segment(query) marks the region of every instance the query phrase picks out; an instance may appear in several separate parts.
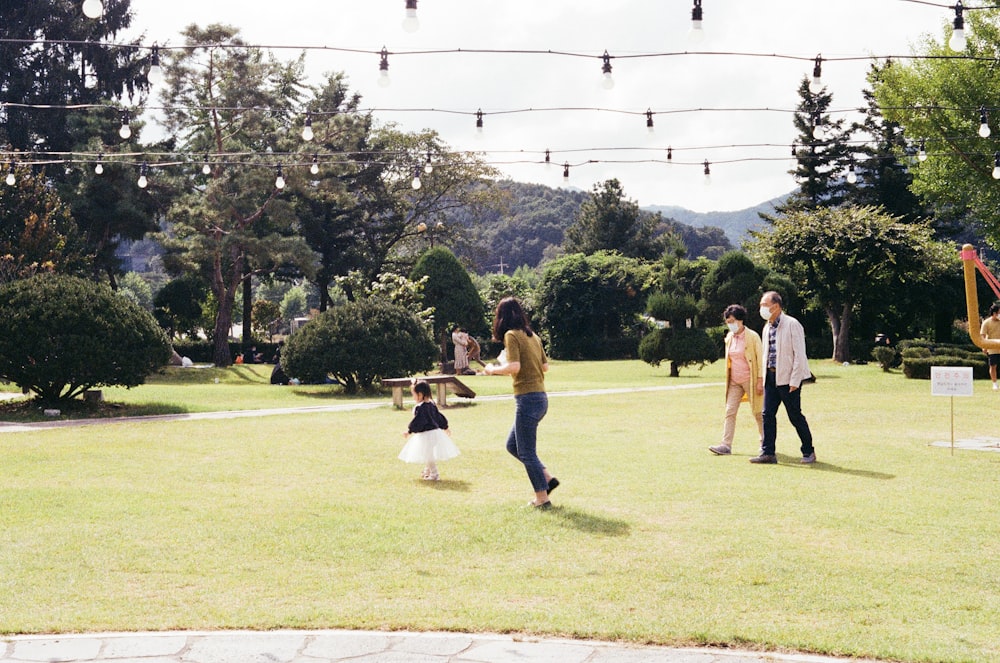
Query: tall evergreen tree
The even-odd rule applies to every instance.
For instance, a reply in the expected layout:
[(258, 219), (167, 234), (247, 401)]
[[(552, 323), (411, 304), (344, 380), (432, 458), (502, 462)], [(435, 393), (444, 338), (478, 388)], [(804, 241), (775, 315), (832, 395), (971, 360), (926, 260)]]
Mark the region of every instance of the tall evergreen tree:
[(622, 185), (617, 179), (611, 179), (593, 186), (590, 199), (582, 204), (575, 223), (566, 230), (564, 247), (568, 253), (583, 253), (589, 255), (601, 251), (615, 251), (625, 256), (649, 259), (657, 258), (663, 252), (663, 244), (654, 238), (654, 231), (659, 221), (659, 216), (654, 217), (642, 215), (636, 202), (626, 198)]
[(798, 137), (793, 147), (797, 166), (789, 173), (795, 176), (800, 187), (783, 204), (775, 207), (779, 214), (799, 210), (838, 206), (843, 202), (848, 190), (845, 174), (851, 162), (850, 128), (844, 129), (844, 119), (832, 120), (828, 112), (833, 97), (825, 88), (816, 94), (810, 91), (808, 78), (803, 78), (798, 91), (801, 100), (794, 115), (794, 125), (798, 131)]

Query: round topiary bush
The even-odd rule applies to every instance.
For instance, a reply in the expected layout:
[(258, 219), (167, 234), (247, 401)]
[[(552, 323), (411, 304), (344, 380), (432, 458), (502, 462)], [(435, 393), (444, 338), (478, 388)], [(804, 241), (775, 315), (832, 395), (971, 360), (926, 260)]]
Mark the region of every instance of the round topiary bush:
[(169, 342), (151, 314), (127, 297), (119, 295), (106, 286), (75, 277), (45, 274), (0, 285), (0, 375), (25, 390), (31, 390), (42, 402), (55, 403), (71, 399), (88, 389), (103, 386), (138, 386), (150, 374), (166, 364), (170, 356)]
[(403, 307), (375, 299), (348, 303), (326, 311), (306, 324), (289, 338), (281, 355), (281, 367), (288, 376), (310, 383), (322, 383), (330, 376), (343, 385), (347, 393), (356, 393), (358, 389), (369, 390), (378, 378), (407, 376), (432, 367), (437, 350), (429, 332), (416, 315)]

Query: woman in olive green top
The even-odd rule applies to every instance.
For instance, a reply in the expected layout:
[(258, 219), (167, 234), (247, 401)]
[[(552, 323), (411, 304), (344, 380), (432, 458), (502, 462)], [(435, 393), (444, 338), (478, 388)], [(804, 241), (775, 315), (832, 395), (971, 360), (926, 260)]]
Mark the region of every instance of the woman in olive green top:
[(538, 335), (534, 333), (518, 300), (509, 296), (498, 304), (493, 325), (493, 340), (503, 340), (507, 362), (502, 364), (488, 364), (485, 369), (486, 375), (512, 375), (516, 403), (515, 420), (506, 443), (506, 449), (524, 465), (536, 497), (529, 505), (545, 510), (552, 507), (548, 494), (560, 483), (548, 471), (539, 459), (536, 452), (537, 426), (548, 410), (548, 400), (544, 384), (544, 374), (548, 369), (547, 358)]

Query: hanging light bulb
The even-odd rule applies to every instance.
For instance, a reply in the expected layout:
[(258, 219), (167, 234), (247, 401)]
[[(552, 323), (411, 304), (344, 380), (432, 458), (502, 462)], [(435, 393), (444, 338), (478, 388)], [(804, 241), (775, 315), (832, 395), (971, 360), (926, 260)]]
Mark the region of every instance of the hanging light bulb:
[(318, 157), (318, 153), (313, 155), (312, 163), (310, 167), (310, 173), (316, 176), (319, 172)]
[(139, 188), (143, 189), (147, 188), (148, 184), (148, 165), (145, 163), (143, 163), (140, 168), (140, 175), (137, 181), (137, 184)]
[(823, 122), (822, 116), (818, 112), (814, 114), (813, 119), (814, 125), (812, 133), (813, 137), (818, 140), (823, 140), (826, 134), (826, 131)]
[(703, 182), (706, 186), (711, 184), (711, 177), (710, 162), (706, 159), (703, 164), (703, 172), (704, 178)]
[(119, 134), (121, 138), (127, 140), (132, 136), (132, 131), (129, 124), (129, 116), (127, 112), (121, 112), (121, 126), (119, 130)]
[(482, 137), (483, 131), (483, 112), (479, 108), (476, 113), (476, 133), (477, 137)]
[(378, 85), (381, 87), (387, 87), (390, 85), (391, 81), (389, 74), (388, 51), (384, 45), (380, 52), (380, 59)]
[(603, 76), (601, 84), (603, 88), (609, 90), (613, 88), (615, 84), (612, 74), (612, 66), (610, 62), (611, 57), (606, 50), (602, 56), (601, 56), (603, 60), (602, 71)]
[(921, 162), (926, 161), (927, 155), (925, 144), (925, 139), (921, 139), (919, 149), (917, 155), (917, 159)]
[(282, 168), (279, 163), (276, 167), (276, 177), (274, 185), (278, 190), (282, 190), (286, 184), (285, 180), (283, 176)]
[(11, 160), (9, 167), (7, 175), (5, 179), (6, 184), (10, 186), (14, 186), (17, 182), (15, 171), (15, 162)]
[(209, 160), (209, 155), (205, 153), (203, 164), (201, 170), (202, 174), (207, 176), (211, 174), (211, 166)]
[(569, 171), (570, 167), (568, 163), (569, 162), (564, 162), (563, 179), (564, 183), (569, 181)]
[(961, 0), (958, 0), (954, 6), (955, 16), (953, 23), (953, 31), (949, 41), (949, 48), (953, 51), (960, 52), (965, 50), (967, 43), (964, 29), (963, 6)]
[(994, 153), (994, 167), (992, 170), (992, 175), (993, 179), (1000, 180), (1000, 151)]
[(304, 125), (301, 136), (303, 140), (308, 142), (312, 140), (314, 136), (312, 125), (311, 114), (307, 113), (305, 118)]
[(688, 36), (690, 41), (697, 43), (704, 40), (704, 33), (702, 23), (703, 12), (702, 11), (702, 0), (694, 0), (692, 11), (692, 20), (691, 29)]
[(150, 85), (157, 85), (163, 81), (163, 72), (160, 64), (159, 51), (158, 46), (154, 45), (152, 48), (150, 60), (150, 66), (147, 75), (147, 79)]
[(547, 168), (551, 166), (551, 157), (550, 150), (546, 148), (544, 156), (544, 162)]
[(857, 183), (857, 175), (855, 169), (855, 165), (853, 159), (849, 164), (848, 168), (848, 172), (846, 178), (848, 183), (853, 184)]
[(654, 133), (654, 127), (653, 114), (650, 109), (647, 109), (646, 114), (646, 124), (647, 130), (650, 134)]
[(85, 0), (82, 4), (82, 9), (85, 16), (92, 19), (100, 18), (103, 14), (103, 3), (99, 0)]
[(427, 226), (425, 222), (422, 221), (417, 224), (416, 228), (419, 233), (423, 233), (427, 230)]
[(791, 154), (792, 158), (797, 158), (797, 142), (795, 141), (794, 140), (791, 146)]
[(430, 150), (428, 150), (424, 167), (425, 174), (431, 174), (433, 171), (432, 156)]
[(667, 151), (667, 159), (668, 161), (672, 161), (672, 146), (668, 146)]
[(813, 76), (809, 84), (809, 89), (812, 94), (818, 94), (823, 90), (822, 73), (822, 59), (820, 55), (817, 55), (814, 62)]
[(102, 165), (103, 154), (99, 154), (97, 162), (94, 169), (95, 174), (99, 175), (103, 174), (104, 170), (103, 163)]
[(985, 106), (980, 106), (980, 125), (978, 131), (979, 137), (986, 138), (990, 136), (991, 132), (988, 122), (988, 115)]
[(421, 189), (422, 183), (420, 177), (421, 168), (417, 165), (414, 169), (414, 174), (413, 178), (411, 182), (411, 188), (415, 191)]
[(416, 32), (419, 28), (419, 22), (416, 14), (417, 4), (417, 0), (406, 0), (405, 5), (405, 17), (402, 23), (403, 29), (407, 32)]

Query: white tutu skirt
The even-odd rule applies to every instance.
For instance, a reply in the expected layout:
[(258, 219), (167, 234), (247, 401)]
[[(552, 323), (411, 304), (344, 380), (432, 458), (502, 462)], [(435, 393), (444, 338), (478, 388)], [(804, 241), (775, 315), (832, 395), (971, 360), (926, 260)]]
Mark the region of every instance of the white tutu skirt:
[(432, 429), (434, 430), (411, 434), (398, 457), (402, 460), (409, 463), (426, 463), (432, 461), (441, 461), (450, 459), (459, 455), (460, 451), (452, 441), (450, 436), (441, 429)]

